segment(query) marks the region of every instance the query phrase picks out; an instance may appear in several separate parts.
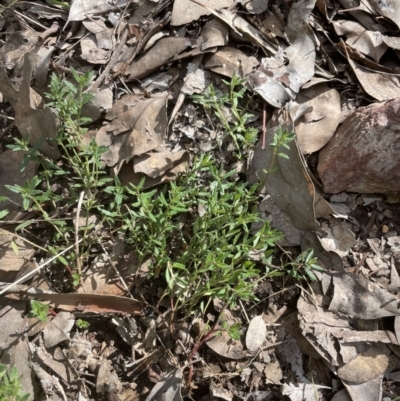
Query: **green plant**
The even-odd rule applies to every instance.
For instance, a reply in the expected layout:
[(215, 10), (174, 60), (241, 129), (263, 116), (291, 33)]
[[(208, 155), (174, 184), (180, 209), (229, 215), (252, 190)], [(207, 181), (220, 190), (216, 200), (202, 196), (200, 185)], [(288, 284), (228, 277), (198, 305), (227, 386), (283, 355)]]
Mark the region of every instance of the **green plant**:
[[(8, 146), (15, 151), (23, 151), (27, 153), (22, 166), (23, 170), (29, 161), (36, 161), (40, 166), (39, 173), (22, 186), (16, 185), (9, 185), (5, 186), (11, 191), (20, 194), (23, 199), (23, 208), (34, 210), (54, 229), (54, 237), (50, 240), (49, 251), (54, 255), (66, 248), (73, 236), (78, 235), (84, 239), (79, 249), (76, 249), (65, 257), (60, 257), (60, 261), (66, 265), (77, 264), (78, 271), (75, 276), (75, 284), (80, 275), (81, 253), (85, 254), (89, 246), (90, 240), (89, 234), (94, 228), (94, 223), (89, 223), (89, 219), (95, 212), (103, 221), (109, 219), (109, 214), (101, 199), (103, 188), (113, 179), (105, 176), (106, 172), (102, 168), (101, 155), (108, 149), (98, 146), (94, 139), (89, 141), (85, 139), (87, 129), (83, 126), (91, 120), (82, 116), (83, 106), (90, 101), (93, 95), (84, 91), (91, 81), (92, 73), (79, 74), (72, 68), (73, 83), (53, 75), (51, 80), (48, 106), (52, 108), (58, 119), (57, 142), (62, 151), (62, 161), (57, 163), (45, 157), (36, 149), (29, 146), (27, 139), (16, 139), (16, 144)], [(78, 227), (80, 233), (76, 232), (77, 228), (61, 215), (59, 210), (67, 210), (73, 207), (81, 209), (86, 217), (86, 223)], [(64, 190), (68, 193), (61, 195), (60, 191), (54, 191), (54, 186), (59, 180), (64, 180)], [(23, 229), (33, 222), (29, 220), (16, 227), (16, 231)]]
[(275, 242), (282, 238), (280, 233), (270, 228), (268, 221), (254, 236), (249, 233), (250, 224), (261, 221), (255, 209), (257, 187), (230, 181), (233, 172), (225, 173), (216, 167), (210, 156), (203, 156), (195, 161), (191, 172), (160, 192), (156, 190), (145, 192), (142, 188), (143, 183), (138, 186), (130, 185), (126, 190), (136, 199), (132, 204), (125, 203), (130, 215), (124, 217), (123, 231), (129, 241), (135, 244), (139, 253), (140, 261), (150, 260), (150, 272), (157, 277), (162, 274), (167, 284), (166, 294), (170, 296), (175, 311), (183, 307), (188, 315), (199, 305), (203, 311), (211, 299), (218, 297), (230, 306), (235, 306), (237, 299), (246, 300), (253, 299), (255, 280), (260, 272), (251, 256), (251, 252), (259, 252), (263, 261), (270, 261)]
[(76, 321), (76, 326), (81, 329), (85, 329), (89, 328), (90, 324), (90, 323), (84, 320), (78, 319)]
[(31, 307), (31, 311), (32, 315), (36, 317), (40, 320), (45, 322), (47, 320), (47, 316), (49, 311), (49, 307), (48, 305), (38, 301), (32, 300), (30, 301)]
[(318, 262), (316, 257), (314, 257), (314, 249), (307, 249), (300, 254), (295, 260), (283, 264), (282, 268), (287, 274), (290, 277), (297, 281), (302, 281), (307, 279), (307, 278), (313, 281), (317, 281), (317, 278), (312, 270), (321, 271), (325, 270), (316, 262)]
[[(236, 72), (234, 72), (231, 81), (221, 80), (228, 88), (228, 92), (224, 94), (216, 90), (212, 83), (203, 94), (194, 95), (190, 96), (194, 103), (200, 104), (204, 108), (206, 112), (212, 112), (221, 122), (223, 127), (233, 140), (236, 150), (236, 154), (240, 160), (247, 154), (249, 149), (253, 146), (257, 139), (258, 131), (255, 127), (248, 125), (249, 121), (255, 116), (247, 110), (247, 106), (241, 106), (240, 101), (245, 98), (246, 88), (244, 85), (247, 80), (246, 78), (240, 78), (236, 76)], [(228, 104), (229, 109), (225, 108)], [(247, 101), (250, 102), (251, 98)]]
[(0, 365), (0, 401), (24, 401), (29, 398), (29, 394), (22, 392), (21, 379), (15, 366), (12, 367), (11, 371), (7, 374), (8, 367), (5, 365)]

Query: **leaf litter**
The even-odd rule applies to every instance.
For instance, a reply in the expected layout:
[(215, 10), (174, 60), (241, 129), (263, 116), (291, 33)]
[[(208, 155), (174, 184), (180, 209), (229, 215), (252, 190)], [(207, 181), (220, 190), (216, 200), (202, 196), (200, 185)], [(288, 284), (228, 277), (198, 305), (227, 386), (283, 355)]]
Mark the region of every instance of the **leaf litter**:
[[(16, 366), (23, 378), (20, 385), (33, 401), (42, 392), (52, 399), (177, 400), (184, 398), (205, 399), (322, 400), (391, 400), (400, 393), (399, 356), (400, 315), (398, 306), (400, 249), (400, 223), (398, 207), (398, 128), (400, 7), (397, 1), (300, 0), (295, 2), (225, 1), (217, 4), (204, 0), (110, 2), (76, 0), (72, 2), (8, 2), (0, 8), (2, 38), (0, 52), (1, 129), (0, 136), (0, 206), (9, 213), (1, 217), (0, 266), (2, 305), (0, 339), (2, 364)], [(245, 78), (255, 118), (251, 122), (259, 131), (259, 140), (234, 179), (264, 184), (259, 204), (261, 217), (286, 234), (274, 255), (285, 259), (311, 248), (325, 270), (316, 272), (317, 280), (311, 284), (301, 283), (301, 290), (280, 278), (265, 280), (255, 289), (259, 301), (246, 302), (242, 309), (222, 309), (216, 304), (199, 320), (202, 328), (194, 330), (191, 319), (171, 325), (162, 312), (169, 310), (161, 289), (149, 288), (147, 263), (139, 262), (132, 247), (102, 229), (110, 254), (100, 247), (91, 258), (78, 289), (64, 293), (65, 272), (72, 268), (47, 267), (44, 259), (37, 262), (31, 257), (47, 257), (32, 246), (48, 247), (45, 223), (32, 219), (32, 210), (22, 211), (20, 194), (10, 192), (6, 186), (22, 186), (38, 173), (38, 162), (24, 158), (25, 152), (7, 149), (14, 137), (24, 139), (33, 148), (56, 163), (62, 164), (56, 140), (58, 120), (52, 109), (46, 106), (50, 73), (57, 72), (69, 80), (71, 66), (81, 74), (89, 70), (95, 74), (90, 89), (94, 96), (83, 112), (91, 122), (85, 138), (107, 148), (101, 157), (104, 168), (126, 186), (130, 183), (148, 188), (179, 178), (201, 150), (214, 154), (228, 172), (233, 167), (232, 146), (217, 118), (192, 105), (190, 95), (204, 93), (211, 83), (222, 95), (226, 89), (221, 79)], [(270, 144), (281, 126), (297, 134), (284, 158), (277, 158), (277, 171), (269, 172), (274, 153)], [(48, 315), (44, 322), (28, 314), (30, 298), (48, 304)], [(79, 207), (72, 212), (63, 211), (65, 219), (82, 219), (78, 229), (97, 222), (80, 213)], [(38, 242), (25, 230), (34, 221)], [(90, 321), (90, 329), (82, 327), (81, 318)], [(25, 225), (22, 237), (14, 228)], [(241, 321), (242, 329), (233, 329)]]

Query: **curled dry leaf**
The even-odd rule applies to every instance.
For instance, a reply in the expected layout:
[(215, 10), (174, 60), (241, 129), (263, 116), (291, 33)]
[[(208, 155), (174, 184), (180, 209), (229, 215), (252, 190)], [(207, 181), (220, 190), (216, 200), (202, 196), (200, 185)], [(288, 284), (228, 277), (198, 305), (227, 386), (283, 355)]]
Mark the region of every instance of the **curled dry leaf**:
[(274, 57), (262, 59), (261, 66), (249, 77), (249, 82), (255, 92), (259, 94), (270, 104), (275, 107), (279, 108), (290, 100), (294, 99), (303, 84), (310, 80), (314, 74), (315, 50), (313, 41), (306, 35), (302, 35), (290, 46), (284, 50), (280, 49)]
[(379, 32), (366, 30), (362, 25), (357, 22), (348, 20), (339, 20), (335, 21), (331, 21), (336, 32), (339, 36), (346, 36), (346, 43), (365, 55), (369, 56), (377, 62), (378, 62), (382, 56), (386, 51), (388, 46), (383, 42), (383, 35)]
[(400, 27), (400, 3), (396, 0), (370, 0), (370, 2), (378, 13), (383, 16), (394, 22), (397, 26), (399, 29)]
[[(163, 151), (159, 152), (155, 152), (134, 158), (133, 162), (124, 165), (118, 174), (122, 184), (126, 185), (130, 183), (137, 185), (144, 179), (144, 188), (149, 188), (162, 183), (171, 181), (176, 179), (177, 175), (187, 171), (187, 164), (189, 160), (189, 154), (185, 151), (181, 151), (174, 153), (167, 151)], [(146, 171), (150, 173), (150, 176), (143, 173), (142, 171)], [(137, 165), (138, 171), (135, 170)], [(150, 167), (153, 166), (154, 170)]]

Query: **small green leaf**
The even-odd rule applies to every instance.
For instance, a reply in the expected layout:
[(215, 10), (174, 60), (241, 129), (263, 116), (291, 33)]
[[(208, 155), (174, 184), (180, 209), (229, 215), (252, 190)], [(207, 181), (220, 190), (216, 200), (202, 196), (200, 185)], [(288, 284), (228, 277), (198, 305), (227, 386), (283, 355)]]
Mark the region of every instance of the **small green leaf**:
[(8, 215), (9, 213), (9, 211), (7, 210), (1, 210), (0, 213), (0, 219), (1, 219)]
[(17, 244), (16, 244), (14, 240), (12, 240), (11, 243), (12, 248), (15, 254), (18, 255), (19, 253), (19, 249)]

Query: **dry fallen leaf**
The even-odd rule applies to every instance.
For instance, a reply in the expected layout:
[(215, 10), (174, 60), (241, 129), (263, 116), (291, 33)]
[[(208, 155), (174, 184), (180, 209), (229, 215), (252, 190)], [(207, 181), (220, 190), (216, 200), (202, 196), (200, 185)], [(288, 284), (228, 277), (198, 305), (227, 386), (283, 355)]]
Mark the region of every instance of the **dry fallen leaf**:
[(249, 77), (249, 83), (252, 87), (254, 91), (261, 95), (268, 103), (275, 107), (280, 108), (287, 102), (294, 99), (299, 91), (302, 85), (311, 79), (314, 74), (315, 50), (313, 41), (306, 35), (302, 35), (290, 46), (284, 50), (279, 50), (274, 57), (262, 59), (260, 67)]
[(31, 264), (30, 260), (35, 252), (31, 245), (30, 245), (21, 239), (16, 237), (12, 233), (0, 228), (0, 281), (12, 282), (15, 280), (18, 273), (23, 268), (29, 268)]
[(223, 330), (220, 335), (216, 335), (210, 340), (206, 342), (207, 346), (217, 354), (227, 358), (234, 359), (241, 359), (245, 357), (247, 353), (243, 350), (243, 346), (240, 340), (235, 340), (230, 337), (227, 331)]
[(307, 154), (315, 152), (325, 146), (334, 134), (339, 124), (342, 115), (341, 110), (340, 95), (335, 89), (331, 89), (325, 84), (321, 84), (301, 91), (296, 98), (296, 103), (313, 108), (310, 112), (305, 114), (299, 118), (295, 125), (295, 129), (299, 146), (303, 154)]
[(182, 373), (181, 369), (176, 369), (165, 375), (152, 389), (149, 395), (147, 396), (146, 401), (156, 401), (161, 400), (170, 401), (182, 401), (181, 391), (182, 381)]
[(56, 118), (50, 109), (41, 105), (38, 107), (32, 99), (34, 93), (30, 87), (32, 73), (40, 57), (32, 53), (27, 53), (24, 58), (23, 80), (20, 87), (18, 101), (15, 110), (15, 123), (22, 136), (27, 139), (32, 147), (36, 147), (46, 156), (50, 158), (57, 159), (62, 156), (57, 147), (56, 140), (57, 129)]
[[(289, 149), (279, 150), (286, 154), (289, 158), (276, 157), (274, 167), (278, 169), (268, 174), (265, 179), (265, 171), (270, 170), (270, 165), (273, 155), (273, 147), (268, 145), (273, 141), (274, 134), (277, 132), (280, 116), (276, 111), (275, 115), (267, 125), (266, 144), (265, 150), (261, 148), (262, 139), (260, 140), (255, 149), (251, 168), (248, 174), (248, 179), (250, 183), (264, 182), (263, 188), (270, 194), (277, 206), (289, 215), (296, 228), (305, 231), (321, 231), (319, 224), (315, 221), (315, 212), (314, 207), (315, 191), (314, 186), (308, 174), (295, 140), (289, 143)], [(284, 129), (291, 126), (291, 122), (285, 121), (281, 123)]]
[(134, 155), (140, 155), (156, 148), (162, 144), (167, 126), (167, 121), (166, 110), (167, 100), (166, 96), (159, 98), (153, 98), (145, 99), (136, 95), (128, 95), (117, 101), (107, 114), (106, 118), (113, 121), (102, 127), (97, 133), (96, 140), (99, 145), (103, 145), (111, 149), (102, 155), (102, 160), (109, 166), (114, 166), (129, 161)]
[(340, 378), (349, 382), (356, 383), (364, 383), (374, 379), (382, 375), (385, 371), (389, 363), (389, 359), (378, 346), (372, 345), (369, 349), (359, 355), (351, 361), (337, 370), (337, 373)]
[(262, 346), (266, 339), (267, 331), (266, 325), (263, 319), (263, 315), (259, 315), (254, 317), (250, 322), (246, 335), (246, 346), (248, 350), (252, 352), (256, 352)]
[(46, 348), (50, 348), (58, 344), (63, 341), (70, 339), (70, 332), (75, 323), (75, 318), (71, 313), (67, 312), (59, 312), (55, 318), (44, 328), (43, 333), (44, 343)]

